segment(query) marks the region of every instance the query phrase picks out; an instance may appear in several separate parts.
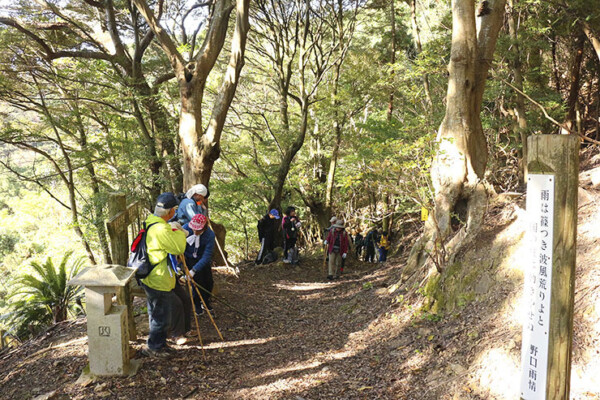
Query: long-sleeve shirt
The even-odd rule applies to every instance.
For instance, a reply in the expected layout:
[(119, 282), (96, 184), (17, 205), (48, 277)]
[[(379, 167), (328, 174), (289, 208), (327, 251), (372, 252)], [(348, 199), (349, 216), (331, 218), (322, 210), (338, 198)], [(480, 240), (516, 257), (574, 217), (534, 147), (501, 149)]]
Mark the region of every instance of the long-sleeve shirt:
[(209, 227), (200, 235), (195, 235), (187, 224), (182, 227), (190, 232), (190, 234), (187, 239), (187, 243), (185, 251), (185, 255), (186, 263), (189, 269), (194, 270), (196, 274), (205, 268), (210, 267), (215, 245), (215, 234)]
[(154, 225), (147, 230), (146, 242), (149, 261), (155, 266), (147, 277), (141, 280), (145, 285), (153, 289), (161, 291), (170, 291), (175, 287), (176, 281), (175, 275), (172, 269), (168, 267), (167, 258), (168, 254), (179, 255), (183, 254), (186, 248), (186, 237), (185, 233), (179, 230), (173, 231), (170, 225), (163, 219), (154, 215), (149, 215), (145, 222), (147, 226), (154, 223)]
[(332, 253), (337, 239), (339, 239), (339, 247), (340, 245), (339, 253), (342, 254), (347, 253), (349, 249), (349, 241), (348, 236), (345, 230), (337, 230), (336, 228), (332, 228), (329, 232), (327, 237), (328, 249), (328, 254)]
[(196, 214), (202, 214), (208, 217), (208, 210), (200, 205), (199, 205), (192, 199), (186, 198), (181, 201), (177, 210), (176, 218), (180, 224), (184, 225), (190, 222)]

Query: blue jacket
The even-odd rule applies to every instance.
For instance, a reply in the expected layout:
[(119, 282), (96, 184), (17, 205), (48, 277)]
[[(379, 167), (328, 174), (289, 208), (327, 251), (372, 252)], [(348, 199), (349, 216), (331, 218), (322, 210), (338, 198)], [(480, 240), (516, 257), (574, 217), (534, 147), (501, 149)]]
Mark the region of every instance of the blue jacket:
[(180, 224), (184, 225), (190, 222), (193, 217), (197, 214), (202, 214), (208, 217), (208, 213), (206, 209), (199, 205), (192, 199), (185, 198), (181, 201), (177, 210), (176, 217)]
[(197, 247), (195, 240), (196, 236), (186, 223), (183, 228), (191, 233), (190, 234), (187, 239), (187, 243), (184, 255), (185, 255), (186, 263), (190, 269), (195, 271), (196, 274), (203, 269), (211, 265), (215, 244), (215, 233), (209, 228), (201, 235)]

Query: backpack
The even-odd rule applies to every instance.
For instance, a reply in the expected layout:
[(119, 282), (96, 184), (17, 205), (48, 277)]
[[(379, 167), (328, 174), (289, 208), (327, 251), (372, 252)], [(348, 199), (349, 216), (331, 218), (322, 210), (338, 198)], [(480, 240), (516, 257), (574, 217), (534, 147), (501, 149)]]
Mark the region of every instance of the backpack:
[(266, 254), (263, 259), (262, 264), (269, 264), (274, 262), (277, 261), (278, 256), (276, 252), (274, 251), (273, 251)]
[(148, 276), (155, 266), (150, 263), (148, 255), (146, 242), (147, 232), (151, 226), (157, 223), (153, 223), (147, 226), (144, 221), (142, 228), (134, 240), (131, 246), (131, 253), (128, 262), (128, 267), (135, 269), (135, 276), (139, 285), (140, 281)]

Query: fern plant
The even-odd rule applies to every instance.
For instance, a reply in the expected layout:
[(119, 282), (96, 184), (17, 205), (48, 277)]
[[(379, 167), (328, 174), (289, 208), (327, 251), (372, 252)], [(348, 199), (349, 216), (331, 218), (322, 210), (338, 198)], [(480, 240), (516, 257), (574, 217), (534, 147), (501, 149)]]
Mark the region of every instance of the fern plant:
[(57, 267), (49, 256), (44, 263), (32, 262), (31, 267), (35, 273), (22, 275), (17, 281), (18, 287), (17, 291), (11, 295), (11, 312), (5, 316), (10, 322), (16, 336), (22, 338), (31, 336), (45, 327), (66, 320), (69, 316), (69, 312), (73, 315), (81, 296), (82, 288), (78, 286), (69, 286), (68, 281), (79, 272), (83, 264), (83, 258), (76, 260), (67, 268), (72, 252), (67, 252)]

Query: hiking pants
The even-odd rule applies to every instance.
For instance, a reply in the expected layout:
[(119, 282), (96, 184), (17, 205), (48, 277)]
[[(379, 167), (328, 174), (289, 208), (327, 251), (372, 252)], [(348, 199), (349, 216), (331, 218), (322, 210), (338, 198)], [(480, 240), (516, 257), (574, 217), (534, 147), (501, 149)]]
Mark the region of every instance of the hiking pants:
[(149, 287), (142, 283), (142, 286), (147, 296), (147, 303), (149, 318), (149, 334), (147, 344), (151, 350), (158, 350), (162, 348), (166, 345), (166, 339), (169, 334), (176, 336), (182, 336), (185, 332), (184, 328), (183, 306), (179, 297), (175, 294), (174, 290), (168, 292), (156, 290)]
[(384, 248), (379, 248), (379, 262), (385, 262), (387, 259), (387, 254), (388, 250)]
[(255, 262), (256, 265), (262, 264), (264, 257), (269, 253), (273, 251), (273, 240), (268, 240), (264, 237), (261, 241), (261, 247), (257, 256), (257, 258)]
[(293, 254), (289, 254), (291, 249), (292, 250), (296, 247), (297, 238), (285, 238), (284, 241), (284, 251), (283, 256), (285, 261), (287, 259), (289, 262), (293, 262), (294, 260), (293, 256), (294, 252), (290, 252)]
[(329, 253), (328, 274), (330, 276), (338, 276), (342, 260), (342, 255), (339, 253), (331, 252), (333, 253)]
[[(209, 265), (200, 270), (201, 271), (196, 272), (193, 278), (196, 283), (203, 288), (207, 290), (205, 291), (199, 288), (197, 289), (201, 294), (202, 298), (206, 304), (208, 309), (212, 311), (211, 298), (211, 294), (214, 287), (214, 282), (212, 273), (212, 269)], [(193, 295), (193, 299), (196, 310), (196, 312), (200, 312), (202, 308), (202, 302), (196, 291), (194, 289)], [(209, 293), (205, 292), (208, 291)]]
[(184, 326), (185, 332), (190, 332), (191, 328), (192, 305), (187, 286), (187, 284), (182, 285), (177, 282), (173, 291), (182, 302), (184, 319)]
[(367, 245), (366, 248), (365, 261), (368, 262), (373, 262), (375, 259), (375, 250), (374, 246), (370, 245)]

